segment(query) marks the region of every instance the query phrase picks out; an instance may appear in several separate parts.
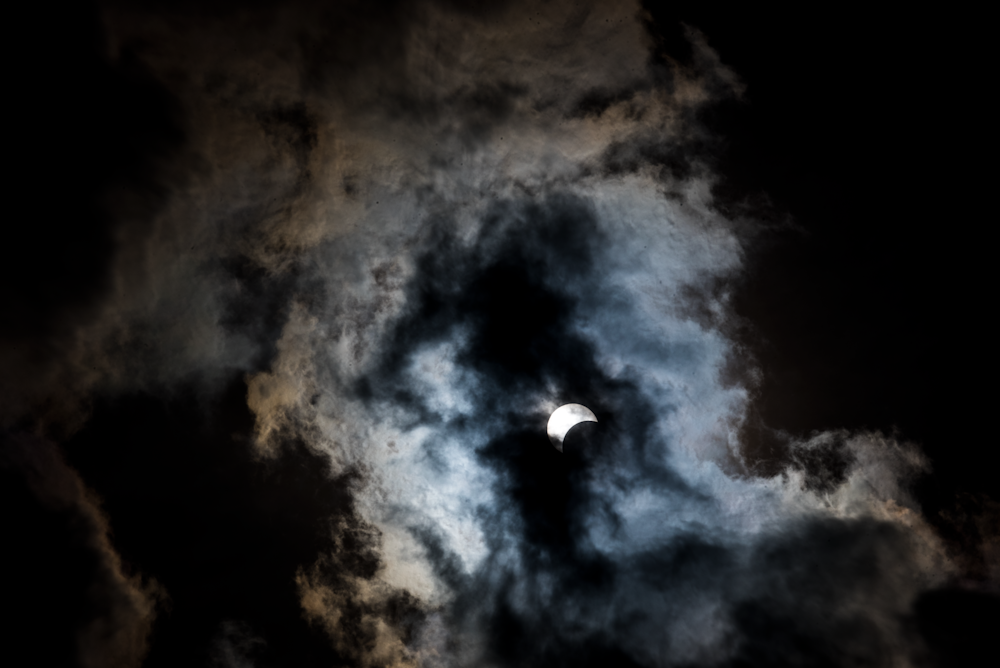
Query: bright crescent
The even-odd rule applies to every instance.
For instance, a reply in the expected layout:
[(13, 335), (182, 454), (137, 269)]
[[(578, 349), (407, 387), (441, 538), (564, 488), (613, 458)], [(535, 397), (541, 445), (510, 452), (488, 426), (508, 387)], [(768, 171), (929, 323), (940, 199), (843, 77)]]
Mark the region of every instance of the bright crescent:
[(558, 407), (551, 415), (547, 424), (547, 434), (553, 445), (562, 453), (564, 439), (569, 430), (578, 423), (586, 421), (593, 422), (598, 422), (594, 413), (586, 407), (580, 404), (571, 403)]

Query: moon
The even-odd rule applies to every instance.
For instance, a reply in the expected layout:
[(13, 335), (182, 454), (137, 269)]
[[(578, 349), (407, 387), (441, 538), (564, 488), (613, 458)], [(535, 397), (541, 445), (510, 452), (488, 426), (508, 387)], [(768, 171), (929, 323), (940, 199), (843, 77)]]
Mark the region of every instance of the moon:
[(572, 403), (558, 407), (551, 415), (547, 424), (547, 433), (550, 440), (556, 449), (562, 452), (564, 439), (569, 430), (578, 423), (586, 421), (593, 422), (598, 422), (594, 413), (588, 408), (580, 404)]

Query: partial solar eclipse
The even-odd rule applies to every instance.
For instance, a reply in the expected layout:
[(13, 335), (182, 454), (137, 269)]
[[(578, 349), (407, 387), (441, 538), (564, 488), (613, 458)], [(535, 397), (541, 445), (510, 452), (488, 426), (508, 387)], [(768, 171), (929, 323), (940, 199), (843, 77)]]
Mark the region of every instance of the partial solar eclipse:
[(563, 442), (570, 429), (580, 422), (598, 422), (594, 413), (588, 408), (580, 404), (572, 403), (558, 407), (551, 415), (547, 424), (547, 434), (554, 447), (561, 452), (563, 451)]

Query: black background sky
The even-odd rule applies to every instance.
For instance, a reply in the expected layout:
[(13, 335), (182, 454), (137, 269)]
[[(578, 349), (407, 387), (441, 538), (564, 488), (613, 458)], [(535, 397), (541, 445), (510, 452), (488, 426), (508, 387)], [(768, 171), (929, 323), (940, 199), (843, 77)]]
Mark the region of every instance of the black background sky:
[[(972, 525), (941, 520), (981, 508), (984, 496), (1000, 502), (993, 423), (994, 336), (990, 187), (993, 179), (990, 88), (979, 16), (948, 10), (836, 5), (788, 7), (646, 2), (664, 53), (682, 61), (690, 57), (681, 22), (697, 27), (747, 85), (745, 99), (712, 106), (704, 119), (718, 140), (704, 149), (723, 178), (716, 194), (731, 211), (742, 207), (791, 224), (758, 240), (748, 279), (737, 290), (736, 311), (744, 318), (737, 336), (750, 347), (764, 372), (757, 406), (760, 432), (747, 434), (765, 451), (779, 447), (764, 433), (773, 428), (800, 435), (831, 428), (878, 429), (921, 444), (935, 468), (916, 488), (926, 516), (949, 540), (968, 545), (977, 539)], [(330, 665), (337, 657), (323, 634), (300, 623), (295, 589), (268, 573), (292, 571), (325, 547), (319, 529), (330, 516), (352, 517), (351, 499), (331, 485), (328, 497), (300, 502), (323, 467), (303, 450), (265, 471), (253, 463), (245, 443), (253, 427), (241, 378), (234, 378), (224, 393), (208, 401), (182, 389), (170, 400), (133, 396), (96, 404), (91, 421), (64, 445), (68, 460), (103, 500), (122, 559), (165, 584), (173, 600), (154, 628), (147, 666), (184, 665), (213, 641), (221, 618), (264, 620), (269, 653), (294, 665)], [(11, 175), (0, 254), (3, 345), (28, 361), (12, 368), (21, 375), (46, 364), (78, 323), (86, 322), (107, 290), (118, 218), (104, 205), (109, 188), (125, 186), (143, 194), (130, 205), (139, 218), (156, 210), (159, 160), (184, 146), (172, 100), (135, 62), (106, 62), (99, 10), (84, 2), (8, 14), (6, 31), (16, 46), (9, 60), (6, 172)], [(5, 607), (22, 621), (3, 633), (37, 658), (21, 665), (73, 665), (72, 630), (86, 612), (82, 594), (88, 567), (74, 550), (72, 521), (42, 507), (17, 476), (3, 469)], [(1000, 625), (995, 598), (956, 590), (928, 598), (919, 620), (943, 657), (975, 657), (991, 624)], [(258, 571), (264, 596), (239, 596), (249, 575), (240, 568)], [(342, 567), (358, 574), (374, 566), (361, 558)]]

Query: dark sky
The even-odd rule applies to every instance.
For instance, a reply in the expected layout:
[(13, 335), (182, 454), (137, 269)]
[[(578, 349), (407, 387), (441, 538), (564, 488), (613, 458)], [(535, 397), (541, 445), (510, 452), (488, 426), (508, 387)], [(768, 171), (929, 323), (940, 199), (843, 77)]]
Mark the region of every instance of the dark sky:
[[(989, 107), (981, 16), (840, 6), (785, 9), (646, 2), (641, 7), (558, 3), (537, 12), (543, 37), (534, 37), (532, 3), (151, 3), (50, 6), (11, 13), (10, 192), (2, 255), (2, 460), (5, 641), (15, 665), (74, 666), (619, 666), (991, 665), (989, 634), (1000, 622), (1000, 488), (994, 475), (988, 221)], [(601, 422), (576, 428), (577, 447), (558, 454), (543, 435), (547, 410), (572, 400), (591, 406)], [(676, 227), (642, 222), (654, 199)], [(889, 481), (867, 498), (856, 480)]]

